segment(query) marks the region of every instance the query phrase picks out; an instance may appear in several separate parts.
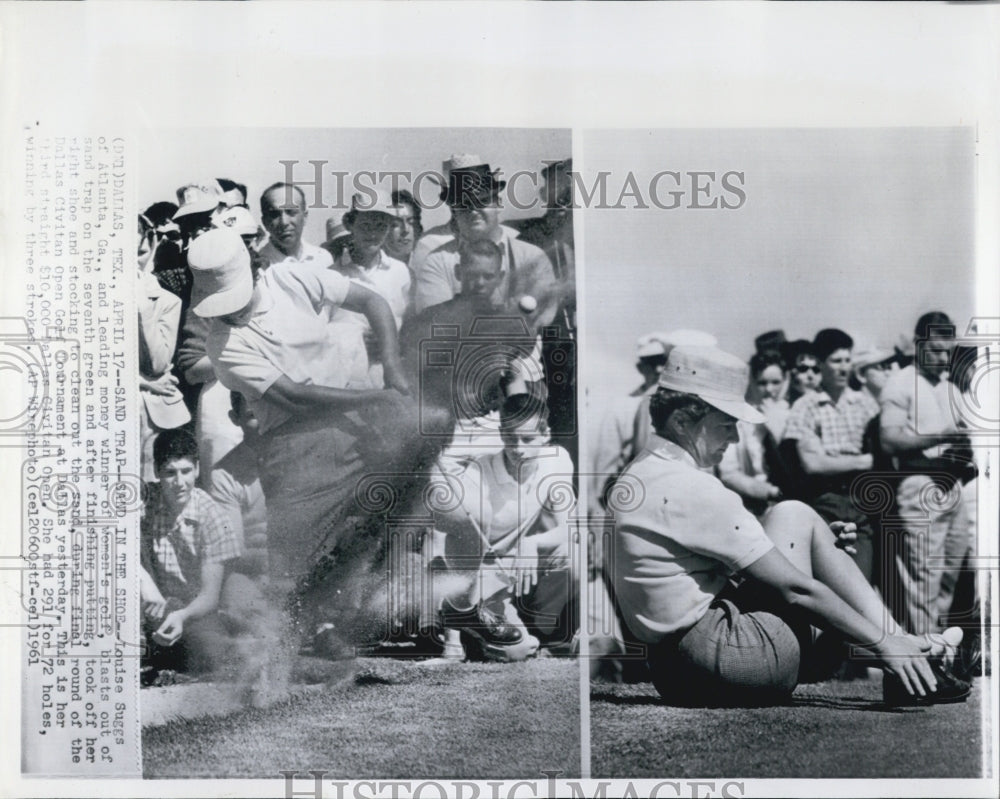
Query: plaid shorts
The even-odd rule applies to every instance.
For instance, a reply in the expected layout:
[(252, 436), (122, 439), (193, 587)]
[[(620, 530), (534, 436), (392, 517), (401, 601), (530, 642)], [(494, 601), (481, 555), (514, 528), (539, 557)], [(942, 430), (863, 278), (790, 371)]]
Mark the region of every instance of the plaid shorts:
[(712, 603), (703, 617), (688, 630), (669, 636), (650, 649), (647, 659), (652, 681), (660, 694), (669, 704), (693, 706), (741, 706), (779, 703), (787, 700), (799, 681), (800, 669), (812, 646), (812, 631), (809, 623), (767, 589), (748, 580), (738, 587), (728, 586)]

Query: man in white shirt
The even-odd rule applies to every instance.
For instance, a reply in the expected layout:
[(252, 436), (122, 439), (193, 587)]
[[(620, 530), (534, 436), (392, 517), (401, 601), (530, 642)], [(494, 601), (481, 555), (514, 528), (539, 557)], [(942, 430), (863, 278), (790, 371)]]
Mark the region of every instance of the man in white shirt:
[(516, 661), (533, 654), (538, 645), (570, 647), (578, 624), (576, 612), (577, 579), (567, 518), (575, 499), (573, 492), (573, 464), (564, 448), (551, 445), (545, 405), (535, 393), (508, 396), (500, 411), (503, 450), (467, 459), (441, 459), (431, 482), (457, 501), (439, 503), (435, 518), (436, 533), (451, 580), (442, 604), (442, 618), (446, 631), (446, 647), (455, 647), (460, 636), (470, 655), (498, 661)]
[(261, 248), (260, 253), (270, 265), (289, 262), (296, 263), (309, 263), (321, 269), (332, 265), (332, 255), (322, 248), (302, 240), (302, 233), (308, 214), (304, 193), (298, 186), (278, 182), (267, 188), (260, 197), (262, 223), (269, 235), (269, 241)]
[(950, 609), (959, 570), (973, 547), (962, 494), (962, 480), (945, 466), (940, 456), (962, 439), (960, 421), (953, 415), (950, 391), (957, 390), (946, 378), (954, 342), (954, 328), (946, 314), (933, 311), (919, 318), (915, 332), (917, 355), (914, 363), (892, 374), (880, 394), (880, 436), (883, 449), (892, 456), (902, 477), (896, 491), (897, 508), (903, 529), (894, 558), (894, 574), (904, 602), (899, 614), (904, 625), (916, 634), (938, 631)]
[(503, 278), (500, 290), (507, 298), (533, 297), (535, 305), (531, 320), (538, 326), (550, 324), (554, 318), (565, 287), (557, 281), (549, 258), (540, 248), (519, 240), (500, 224), (501, 205), (500, 193), (507, 183), (498, 179), (487, 163), (474, 167), (450, 170), (448, 187), (442, 192), (442, 199), (450, 206), (458, 236), (445, 242), (429, 253), (421, 265), (415, 267), (415, 306), (417, 312), (452, 299), (461, 289), (460, 280), (455, 271), (462, 245), (475, 241), (492, 241), (501, 251)]
[[(358, 193), (353, 196), (351, 209), (343, 216), (342, 223), (351, 234), (332, 267), (348, 278), (378, 293), (390, 305), (398, 332), (409, 306), (411, 279), (410, 271), (406, 264), (388, 255), (383, 249), (395, 218), (395, 209), (390, 198), (384, 191), (376, 188), (374, 198)], [(365, 377), (370, 387), (379, 388), (383, 386), (382, 368), (377, 343), (364, 315), (337, 308), (331, 313), (331, 336), (344, 341), (353, 340), (358, 349), (358, 361), (365, 360)]]

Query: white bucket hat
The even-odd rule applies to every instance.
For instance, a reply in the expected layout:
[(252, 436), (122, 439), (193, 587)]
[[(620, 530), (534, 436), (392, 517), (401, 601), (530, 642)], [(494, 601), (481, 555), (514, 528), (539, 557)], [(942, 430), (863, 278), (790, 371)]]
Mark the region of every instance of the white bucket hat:
[(726, 414), (740, 420), (753, 423), (765, 422), (765, 416), (747, 403), (744, 398), (749, 380), (749, 367), (744, 361), (713, 346), (679, 345), (671, 349), (665, 366), (659, 377), (658, 385), (663, 388), (694, 395)]
[(193, 241), (188, 250), (188, 262), (193, 278), (191, 309), (196, 315), (209, 318), (223, 316), (240, 310), (247, 306), (253, 294), (253, 280), (250, 255), (240, 236), (229, 228), (218, 228), (205, 233)]

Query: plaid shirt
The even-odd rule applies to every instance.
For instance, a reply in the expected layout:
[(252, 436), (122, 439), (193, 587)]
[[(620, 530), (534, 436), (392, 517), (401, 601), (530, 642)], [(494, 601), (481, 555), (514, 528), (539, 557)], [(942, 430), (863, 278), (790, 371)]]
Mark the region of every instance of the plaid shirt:
[(176, 517), (166, 508), (158, 483), (149, 483), (147, 489), (146, 508), (142, 523), (142, 560), (164, 597), (176, 597), (184, 601), (190, 601), (199, 593), (201, 585), (201, 566), (206, 563), (225, 563), (242, 555), (241, 546), (226, 517), (207, 493), (195, 487), (185, 508)]
[(783, 439), (805, 440), (819, 439), (826, 455), (861, 454), (866, 426), (879, 409), (860, 392), (847, 388), (836, 403), (825, 391), (818, 391), (804, 395), (796, 401), (789, 415)]

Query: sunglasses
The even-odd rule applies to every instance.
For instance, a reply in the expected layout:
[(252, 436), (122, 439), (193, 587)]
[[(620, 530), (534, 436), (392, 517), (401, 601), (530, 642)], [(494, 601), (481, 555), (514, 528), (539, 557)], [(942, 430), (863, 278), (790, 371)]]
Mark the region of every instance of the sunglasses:
[(810, 365), (800, 364), (795, 367), (796, 371), (801, 374), (808, 372), (812, 372), (815, 374), (821, 374), (821, 368), (817, 365)]

